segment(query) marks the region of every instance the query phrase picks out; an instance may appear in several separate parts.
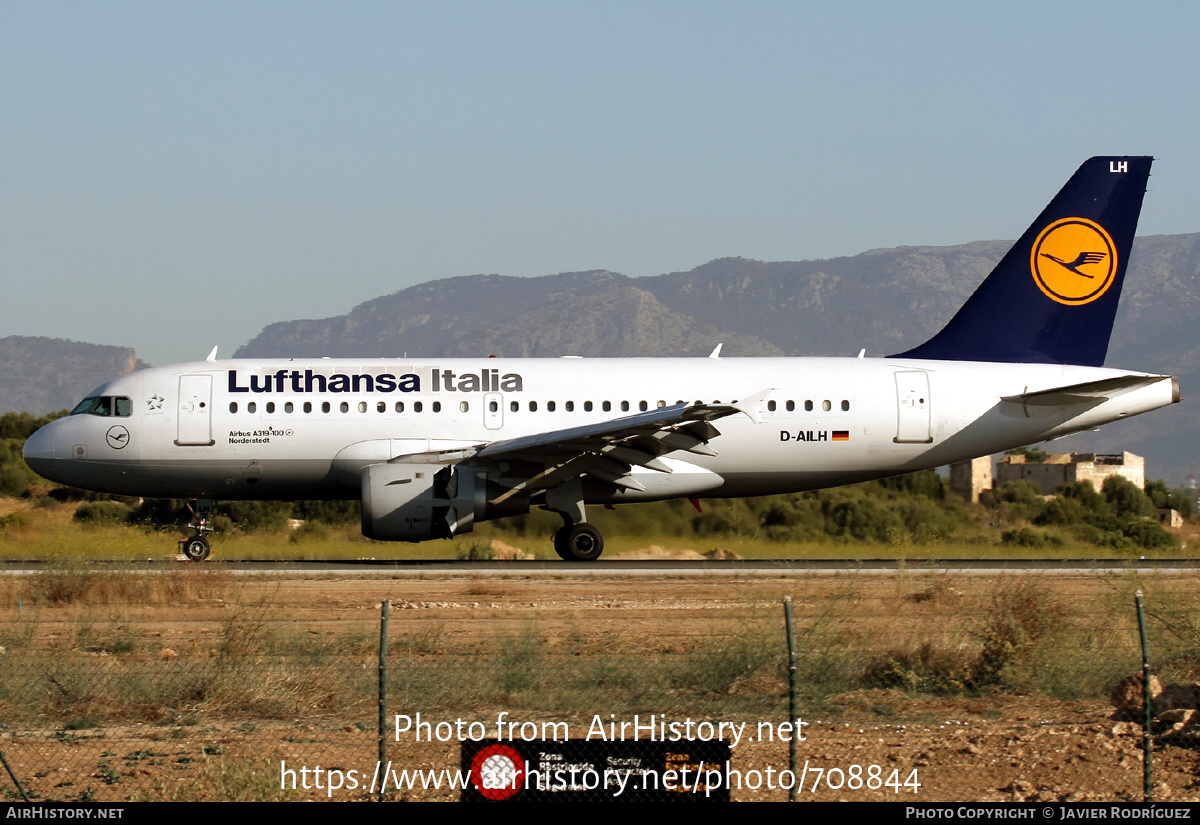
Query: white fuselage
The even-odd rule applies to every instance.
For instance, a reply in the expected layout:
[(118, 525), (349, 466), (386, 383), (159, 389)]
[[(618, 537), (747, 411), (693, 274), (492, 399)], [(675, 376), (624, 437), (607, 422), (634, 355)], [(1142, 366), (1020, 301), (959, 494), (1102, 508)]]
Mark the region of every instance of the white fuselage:
[(86, 488), (133, 496), (224, 499), (357, 499), (362, 467), (399, 456), (463, 448), (605, 421), (682, 401), (729, 404), (769, 390), (754, 416), (737, 414), (715, 422), (720, 433), (708, 444), (716, 454), (670, 453), (671, 474), (633, 466), (642, 489), (618, 488), (588, 502), (620, 502), (694, 496), (742, 496), (802, 491), (934, 467), (1056, 437), (1168, 405), (1179, 395), (1170, 377), (1109, 397), (1057, 406), (1029, 406), (1002, 398), (1140, 373), (1078, 366), (864, 358), (560, 358), (556, 359), (347, 359), (207, 361), (139, 371), (108, 382), (92, 395), (130, 399), (124, 415), (78, 414), (57, 420), (28, 439), (25, 455), (33, 468), (50, 479)]

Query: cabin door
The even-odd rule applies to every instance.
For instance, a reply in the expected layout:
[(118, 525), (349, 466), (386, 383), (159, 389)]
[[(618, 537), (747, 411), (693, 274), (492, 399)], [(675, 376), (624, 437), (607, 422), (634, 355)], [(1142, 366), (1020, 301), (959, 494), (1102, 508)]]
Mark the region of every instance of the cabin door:
[(212, 375), (181, 375), (179, 381), (177, 436), (176, 444), (182, 446), (210, 446), (215, 443), (212, 437), (211, 414)]
[(894, 439), (895, 443), (932, 443), (929, 382), (927, 373), (923, 371), (904, 371), (895, 373), (898, 410), (897, 433)]

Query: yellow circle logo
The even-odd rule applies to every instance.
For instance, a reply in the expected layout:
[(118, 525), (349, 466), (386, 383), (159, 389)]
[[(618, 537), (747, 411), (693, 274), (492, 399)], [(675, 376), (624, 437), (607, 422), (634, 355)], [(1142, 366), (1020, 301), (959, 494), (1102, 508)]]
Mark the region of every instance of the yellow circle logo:
[(1031, 254), (1031, 269), (1033, 277), (1040, 290), (1051, 299), (1064, 305), (1080, 305), (1092, 302), (1104, 294), (1115, 279), (1118, 264), (1115, 246), (1109, 234), (1098, 223), (1082, 218), (1066, 218), (1056, 221), (1042, 231), (1034, 243)]

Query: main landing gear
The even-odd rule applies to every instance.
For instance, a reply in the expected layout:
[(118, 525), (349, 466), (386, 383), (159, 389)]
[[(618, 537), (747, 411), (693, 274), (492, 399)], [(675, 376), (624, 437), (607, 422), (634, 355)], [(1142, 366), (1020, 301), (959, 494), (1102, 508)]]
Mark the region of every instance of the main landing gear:
[(189, 509), (193, 513), (194, 521), (190, 522), (187, 526), (196, 532), (187, 539), (179, 541), (179, 550), (189, 561), (201, 562), (207, 559), (211, 552), (211, 545), (206, 535), (213, 533), (215, 528), (211, 527), (211, 520), (215, 507), (215, 502), (207, 499), (195, 499), (193, 508), (193, 502), (188, 502)]
[(555, 533), (553, 540), (555, 552), (564, 560), (593, 561), (599, 558), (603, 550), (604, 544), (602, 534), (593, 526), (586, 523), (568, 524)]
[(563, 519), (565, 525), (555, 533), (553, 540), (554, 549), (561, 558), (568, 561), (595, 561), (602, 553), (604, 545), (603, 537), (597, 528), (587, 523), (580, 479), (576, 479), (547, 492), (545, 508), (558, 513)]

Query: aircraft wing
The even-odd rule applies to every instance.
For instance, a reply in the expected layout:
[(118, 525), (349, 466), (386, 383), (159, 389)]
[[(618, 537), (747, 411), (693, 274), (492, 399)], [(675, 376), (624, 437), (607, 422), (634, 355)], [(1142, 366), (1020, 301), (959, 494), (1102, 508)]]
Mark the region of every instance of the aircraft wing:
[(766, 389), (743, 401), (726, 404), (677, 404), (606, 421), (482, 444), (472, 448), (405, 455), (392, 458), (393, 462), (440, 463), (451, 462), (486, 468), (498, 468), (504, 463), (503, 475), (511, 480), (509, 494), (522, 490), (548, 489), (573, 478), (585, 476), (620, 487), (641, 489), (641, 485), (628, 474), (634, 465), (666, 473), (672, 470), (660, 457), (678, 450), (711, 457), (717, 453), (706, 443), (721, 433), (712, 422), (741, 412), (758, 421), (760, 404), (772, 390)]

